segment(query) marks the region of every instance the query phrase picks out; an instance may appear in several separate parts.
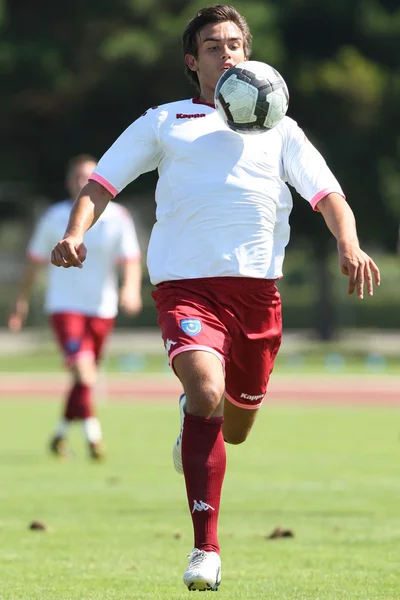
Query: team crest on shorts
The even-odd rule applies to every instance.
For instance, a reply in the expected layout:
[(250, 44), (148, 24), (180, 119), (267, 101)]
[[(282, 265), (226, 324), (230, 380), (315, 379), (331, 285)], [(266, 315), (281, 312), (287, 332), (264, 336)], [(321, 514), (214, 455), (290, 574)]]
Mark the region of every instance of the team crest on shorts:
[(186, 318), (188, 319), (181, 319), (180, 322), (180, 326), (183, 331), (187, 334), (192, 336), (196, 336), (197, 335), (201, 332), (202, 328), (202, 324), (200, 320), (198, 319), (190, 319)]
[(81, 344), (81, 339), (71, 338), (65, 342), (65, 349), (68, 354), (73, 354), (79, 351)]

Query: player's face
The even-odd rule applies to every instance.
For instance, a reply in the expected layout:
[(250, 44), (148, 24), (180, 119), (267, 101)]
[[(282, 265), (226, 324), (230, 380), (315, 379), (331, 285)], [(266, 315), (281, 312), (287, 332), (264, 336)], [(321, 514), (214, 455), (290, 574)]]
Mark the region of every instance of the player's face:
[(186, 63), (190, 69), (196, 72), (199, 79), (202, 99), (208, 102), (213, 102), (213, 97), (216, 84), (221, 75), (229, 68), (240, 62), (246, 60), (244, 46), (243, 34), (237, 25), (230, 21), (220, 23), (210, 24), (204, 27), (199, 33), (197, 58), (189, 54), (185, 56)]
[(71, 199), (75, 200), (81, 190), (88, 182), (89, 177), (93, 171), (97, 164), (91, 161), (86, 161), (88, 162), (83, 162), (77, 165), (72, 169), (67, 178), (66, 185), (68, 191)]

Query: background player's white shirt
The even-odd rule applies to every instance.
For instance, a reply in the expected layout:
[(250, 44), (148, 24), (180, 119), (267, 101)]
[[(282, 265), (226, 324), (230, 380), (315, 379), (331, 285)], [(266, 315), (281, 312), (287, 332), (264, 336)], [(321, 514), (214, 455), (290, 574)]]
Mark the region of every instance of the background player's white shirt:
[(228, 276), (264, 278), (281, 277), (284, 252), (290, 236), (289, 217), (292, 207), (292, 198), (287, 181), (314, 207), (321, 198), (333, 191), (343, 194), (339, 184), (327, 166), (323, 158), (292, 119), (286, 117), (274, 129), (258, 135), (240, 134), (231, 131), (223, 122), (213, 107), (189, 99), (152, 108), (130, 125), (103, 156), (90, 178), (100, 183), (115, 195), (142, 173), (158, 168), (159, 176), (156, 192), (156, 222), (150, 239), (147, 262), (152, 283), (189, 278)]
[[(140, 258), (140, 252), (134, 224), (130, 215), (125, 208), (115, 202), (111, 202), (96, 223), (87, 233), (85, 239), (88, 255), (82, 269), (73, 268), (61, 269), (49, 264), (45, 305), (46, 313), (69, 312), (77, 312), (90, 316), (109, 318), (115, 317), (118, 309), (118, 282), (117, 263)], [(52, 249), (63, 236), (68, 222), (72, 205), (72, 201), (66, 200), (48, 208), (38, 223), (28, 246), (28, 255), (32, 260), (48, 263)]]

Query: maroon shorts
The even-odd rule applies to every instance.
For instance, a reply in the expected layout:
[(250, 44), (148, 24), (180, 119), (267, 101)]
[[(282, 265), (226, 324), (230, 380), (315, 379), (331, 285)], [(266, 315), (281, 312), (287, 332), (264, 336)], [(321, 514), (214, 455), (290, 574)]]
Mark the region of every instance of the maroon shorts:
[(152, 294), (158, 313), (158, 321), (171, 365), (175, 356), (182, 352), (195, 349), (211, 352), (219, 357), (225, 368), (226, 396), (232, 403), (243, 408), (255, 409), (260, 406), (265, 395), (270, 374), (273, 368), (275, 357), (280, 347), (282, 334), (281, 300), (274, 280), (265, 280), (250, 278), (221, 277), (173, 281), (160, 283)]
[(99, 362), (105, 341), (112, 330), (114, 326), (115, 318), (90, 317), (79, 313), (53, 313), (49, 318), (59, 344), (66, 358), (66, 362), (70, 366), (75, 362), (77, 358), (83, 355), (89, 355), (95, 358), (96, 362)]

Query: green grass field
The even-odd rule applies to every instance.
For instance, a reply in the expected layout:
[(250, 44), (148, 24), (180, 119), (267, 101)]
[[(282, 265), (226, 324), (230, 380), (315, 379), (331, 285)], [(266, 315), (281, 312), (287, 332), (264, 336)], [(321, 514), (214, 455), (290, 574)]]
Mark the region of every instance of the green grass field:
[[(59, 410), (57, 403), (10, 399), (0, 402), (0, 600), (64, 600), (181, 599), (189, 597), (181, 579), (193, 541), (183, 479), (174, 472), (171, 460), (171, 447), (177, 432), (178, 416), (176, 407), (168, 404), (106, 404), (99, 407), (110, 459), (104, 464), (90, 464), (78, 429), (72, 433), (72, 444), (77, 456), (69, 462), (59, 462), (46, 454), (46, 444)], [(335, 406), (265, 405), (249, 441), (241, 447), (228, 447), (228, 470), (225, 482), (220, 525), (223, 577), (218, 597), (233, 600), (396, 600), (400, 597), (399, 562), (400, 532), (400, 411), (394, 408)], [(296, 537), (273, 540), (265, 539), (277, 525), (292, 529)], [(29, 531), (29, 523), (36, 519), (46, 522), (48, 531)]]

